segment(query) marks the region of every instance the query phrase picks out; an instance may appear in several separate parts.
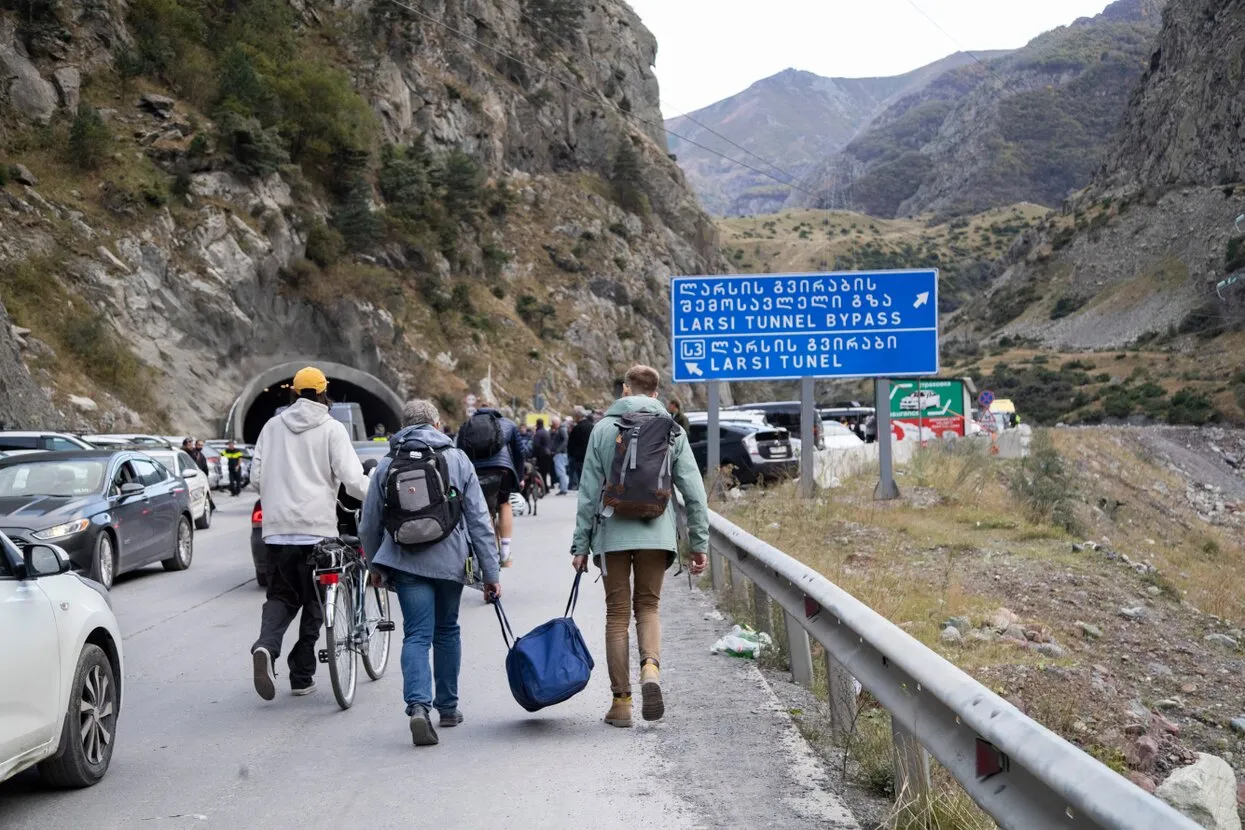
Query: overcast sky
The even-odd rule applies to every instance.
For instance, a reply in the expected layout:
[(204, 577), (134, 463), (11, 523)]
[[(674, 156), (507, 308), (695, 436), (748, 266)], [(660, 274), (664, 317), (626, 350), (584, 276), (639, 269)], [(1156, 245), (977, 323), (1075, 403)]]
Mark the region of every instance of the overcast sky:
[(689, 112), (742, 91), (756, 81), (791, 67), (833, 77), (869, 77), (901, 74), (957, 51), (1016, 48), (1045, 31), (1103, 11), (1108, 0), (1043, 0), (1029, 3), (1018, 0), (627, 0), (659, 40), (657, 74), (661, 85), (664, 117)]

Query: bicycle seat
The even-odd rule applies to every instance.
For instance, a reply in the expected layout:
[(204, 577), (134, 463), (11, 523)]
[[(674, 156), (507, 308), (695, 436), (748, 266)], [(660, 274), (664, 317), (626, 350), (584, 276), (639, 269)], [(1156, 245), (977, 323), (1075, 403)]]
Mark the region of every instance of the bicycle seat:
[(357, 536), (343, 535), (339, 537), (341, 542), (345, 545), (356, 549), (360, 544), (360, 540)]

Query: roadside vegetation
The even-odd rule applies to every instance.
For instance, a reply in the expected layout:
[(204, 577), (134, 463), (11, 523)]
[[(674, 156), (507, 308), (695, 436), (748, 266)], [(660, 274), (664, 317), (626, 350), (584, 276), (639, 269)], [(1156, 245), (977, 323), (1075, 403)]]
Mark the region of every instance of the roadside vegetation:
[[(1245, 619), (1245, 554), (1239, 522), (1245, 484), (1218, 492), (1172, 462), (1186, 438), (1162, 439), (1144, 431), (1102, 429), (1037, 431), (1027, 459), (1003, 462), (970, 443), (923, 448), (898, 475), (903, 498), (894, 502), (874, 502), (875, 470), (847, 478), (839, 489), (821, 491), (813, 502), (799, 500), (792, 485), (716, 505), (729, 519), (817, 570), (1036, 719), (1120, 772), (1161, 780), (1172, 762), (1138, 753), (1136, 723), (1175, 759), (1239, 747), (1226, 722), (1238, 714), (1239, 683), (1223, 681), (1240, 648), (1239, 626)], [(831, 770), (845, 770), (856, 785), (882, 798), (892, 797), (889, 717), (865, 693), (851, 740), (831, 745), (819, 718), (801, 713), (797, 720), (828, 751)], [(944, 772), (935, 769), (938, 795), (923, 822), (907, 826), (973, 829), (992, 826)], [(748, 620), (753, 611), (734, 594), (726, 609)], [(1216, 498), (1229, 504), (1225, 513), (1207, 512)]]

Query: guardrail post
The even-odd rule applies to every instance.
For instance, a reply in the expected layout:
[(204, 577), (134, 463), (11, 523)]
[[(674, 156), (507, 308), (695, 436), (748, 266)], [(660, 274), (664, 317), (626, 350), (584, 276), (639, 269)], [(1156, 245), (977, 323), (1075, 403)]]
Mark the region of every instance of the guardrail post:
[(752, 598), (757, 630), (773, 636), (773, 622), (770, 598), (755, 581), (752, 585)]
[(854, 679), (844, 666), (840, 663), (826, 649), (825, 656), (827, 676), (828, 699), (830, 710), (832, 732), (837, 736), (849, 735), (854, 728), (857, 715), (857, 696)]
[(724, 590), (726, 577), (725, 570), (726, 564), (725, 559), (720, 550), (722, 543), (721, 541), (711, 539), (709, 560), (711, 580), (715, 593)]
[(747, 589), (748, 581), (737, 562), (731, 562), (730, 567), (730, 577), (732, 598), (737, 611), (746, 611), (749, 607), (749, 593)]
[(926, 750), (917, 739), (892, 717), (892, 730), (894, 753), (894, 778), (897, 806), (902, 809), (911, 805), (921, 805), (926, 803), (931, 789), (929, 756)]
[(787, 635), (790, 667), (794, 682), (808, 688), (812, 688), (814, 675), (813, 671), (810, 640), (807, 632), (791, 614), (784, 612)]

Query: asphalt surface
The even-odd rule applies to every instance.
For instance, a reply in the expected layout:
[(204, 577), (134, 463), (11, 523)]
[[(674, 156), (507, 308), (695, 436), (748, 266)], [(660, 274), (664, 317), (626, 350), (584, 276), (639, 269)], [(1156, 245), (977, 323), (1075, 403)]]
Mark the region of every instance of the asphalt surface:
[[(464, 725), (442, 731), (439, 747), (413, 748), (404, 713), (399, 659), (401, 625), (393, 637), (388, 673), (371, 683), (361, 669), (354, 707), (343, 713), (332, 698), (326, 666), (319, 666), (317, 693), (300, 699), (289, 695), (283, 655), (278, 662), (278, 698), (264, 703), (253, 690), (248, 650), (257, 633), (263, 594), (253, 581), (249, 549), (249, 497), (224, 497), (212, 529), (197, 534), (193, 567), (180, 574), (150, 568), (118, 579), (112, 596), (125, 639), (126, 687), (113, 764), (103, 782), (85, 791), (51, 791), (30, 772), (0, 785), (0, 828), (334, 828), (621, 828), (857, 828), (829, 786), (828, 777), (753, 664), (708, 653), (726, 623), (711, 618), (708, 599), (670, 571), (663, 601), (663, 679), (668, 716), (656, 725), (640, 722), (628, 731), (601, 722), (610, 697), (603, 650), (603, 594), (599, 584), (586, 584), (576, 616), (598, 665), (586, 692), (561, 705), (529, 716), (510, 697), (503, 666), (505, 649), (493, 612), (475, 591), (465, 591), (461, 616), (464, 656), (460, 687)], [(516, 630), (523, 633), (561, 612), (573, 577), (568, 554), (575, 499), (552, 496), (541, 501), (539, 516), (516, 518), (515, 567), (502, 572), (506, 609)]]

